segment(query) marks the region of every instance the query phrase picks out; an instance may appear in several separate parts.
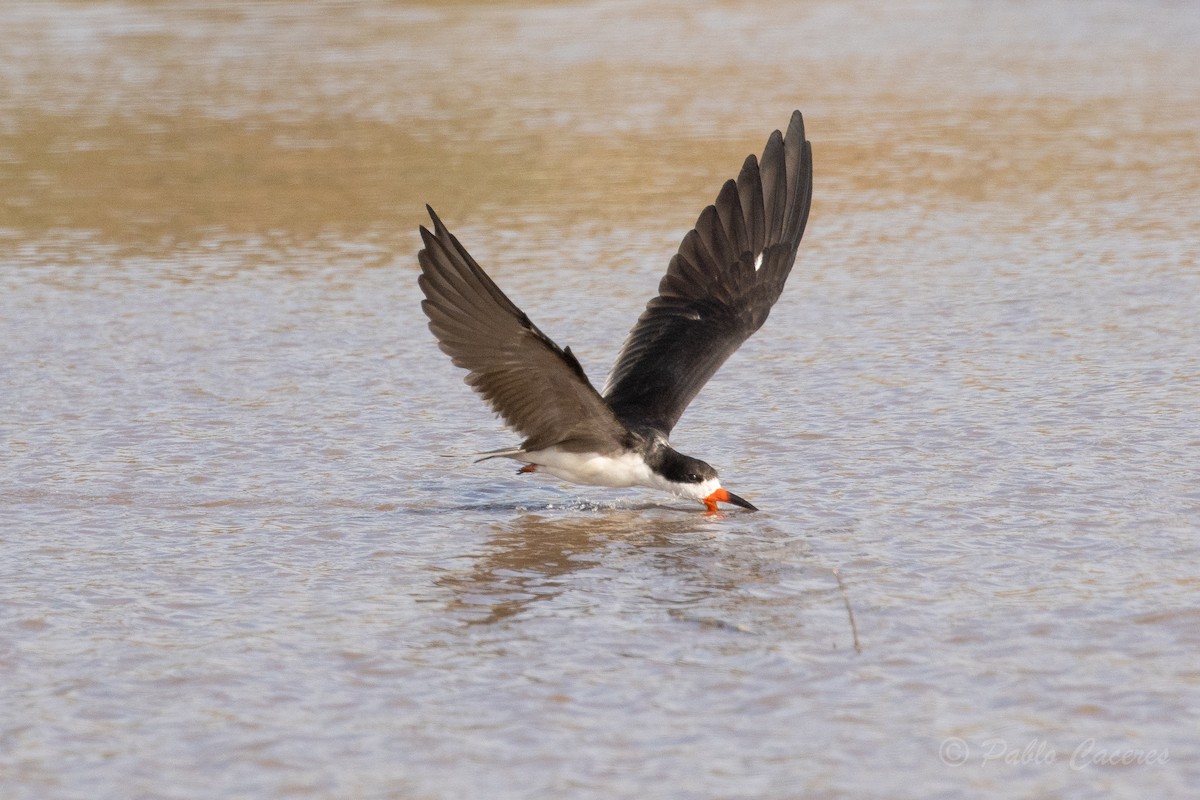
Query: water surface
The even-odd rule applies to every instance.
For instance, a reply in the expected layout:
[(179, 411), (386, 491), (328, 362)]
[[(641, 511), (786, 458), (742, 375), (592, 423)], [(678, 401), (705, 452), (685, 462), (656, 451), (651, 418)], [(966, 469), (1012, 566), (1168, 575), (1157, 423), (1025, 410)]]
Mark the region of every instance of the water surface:
[[(1200, 778), (1200, 609), (1196, 531), (1200, 526), (1200, 284), (1198, 19), (1185, 4), (860, 3), (226, 4), (12, 3), (0, 12), (0, 448), (0, 793), (7, 797), (1182, 797)], [(680, 422), (673, 444), (718, 466), (726, 484), (764, 510), (709, 519), (688, 503), (654, 495), (559, 485), (471, 455), (515, 441), (470, 392), (423, 326), (414, 259), (426, 201), (547, 334), (573, 349), (598, 384), (686, 229), (793, 107), (805, 111), (817, 173), (811, 222), (787, 291), (762, 332), (724, 367)]]

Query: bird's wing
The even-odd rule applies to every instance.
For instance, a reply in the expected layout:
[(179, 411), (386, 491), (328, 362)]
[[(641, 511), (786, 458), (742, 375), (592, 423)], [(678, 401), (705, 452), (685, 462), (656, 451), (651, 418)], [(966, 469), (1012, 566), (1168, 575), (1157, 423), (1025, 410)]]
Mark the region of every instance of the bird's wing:
[(421, 303), (433, 334), (456, 365), (469, 371), (464, 381), (480, 394), (510, 427), (526, 437), (524, 450), (536, 450), (558, 443), (572, 449), (596, 449), (607, 453), (619, 448), (626, 431), (590, 382), (570, 349), (560, 349), (503, 293), (427, 205), (434, 227), (433, 233), (423, 226), (419, 229), (425, 246), (417, 255), (422, 271), (418, 284), (427, 298)]
[(726, 181), (714, 203), (703, 210), (694, 229), (686, 235), (659, 286), (659, 294), (651, 300), (624, 342), (603, 393), (619, 420), (632, 427), (646, 426), (668, 434), (699, 390), (738, 347), (762, 325), (779, 296), (792, 267), (809, 214), (812, 186), (811, 145), (805, 138), (801, 113), (794, 111), (785, 137), (775, 130), (769, 138), (760, 162), (752, 153), (745, 161), (737, 180)]

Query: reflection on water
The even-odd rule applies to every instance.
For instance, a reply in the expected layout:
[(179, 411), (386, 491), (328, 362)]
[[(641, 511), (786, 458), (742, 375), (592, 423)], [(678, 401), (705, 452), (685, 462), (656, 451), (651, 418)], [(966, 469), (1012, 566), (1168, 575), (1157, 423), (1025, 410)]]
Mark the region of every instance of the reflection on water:
[[(732, 576), (717, 576), (690, 560), (696, 558), (696, 541), (710, 538), (714, 520), (692, 512), (681, 512), (664, 518), (664, 510), (643, 506), (603, 514), (585, 513), (583, 517), (548, 518), (532, 513), (492, 526), (495, 530), (474, 558), (469, 573), (445, 576), (437, 584), (454, 592), (456, 609), (482, 606), (489, 613), (473, 623), (495, 623), (526, 611), (533, 603), (558, 597), (573, 582), (566, 580), (574, 573), (602, 568), (608, 548), (634, 548), (666, 576), (684, 580), (686, 587), (669, 602), (689, 604), (728, 592), (736, 585)], [(753, 573), (739, 575), (740, 579), (759, 580)]]
[[(0, 708), (0, 797), (202, 796), (269, 797), (963, 796), (964, 777), (973, 796), (1185, 796), (1195, 783), (1196, 630), (1200, 337), (1197, 225), (1200, 16), (1178, 3), (664, 3), (597, 3), (6, 3), (0, 16)], [(702, 392), (674, 433), (677, 448), (706, 454), (732, 488), (765, 510), (714, 519), (656, 496), (558, 485), (471, 456), (514, 441), (461, 382), (425, 329), (415, 279), (416, 229), (427, 201), (533, 319), (600, 380), (686, 229), (750, 152), (798, 106), (815, 144), (813, 217), (791, 283), (766, 325)], [(1136, 759), (1132, 766), (1067, 765), (1070, 753), (1086, 741)], [(995, 744), (1056, 751), (1057, 761), (984, 760)], [(945, 741), (962, 741), (964, 764), (946, 761)]]
[(469, 574), (445, 578), (439, 584), (453, 589), (459, 606), (470, 606), (475, 598), (483, 598), (489, 613), (479, 622), (490, 623), (505, 619), (521, 612), (533, 603), (559, 595), (564, 587), (563, 578), (583, 568), (593, 567), (605, 545), (623, 537), (637, 534), (644, 529), (645, 520), (639, 511), (627, 511), (618, 516), (578, 519), (548, 520), (535, 515), (525, 515), (505, 524), (490, 537), (486, 545), (487, 551), (476, 559)]

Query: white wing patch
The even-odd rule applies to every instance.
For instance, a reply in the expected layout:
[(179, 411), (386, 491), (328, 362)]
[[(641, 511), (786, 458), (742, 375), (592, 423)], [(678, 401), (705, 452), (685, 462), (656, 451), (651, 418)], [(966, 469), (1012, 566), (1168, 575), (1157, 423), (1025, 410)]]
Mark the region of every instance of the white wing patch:
[(754, 268), (757, 273), (761, 267), (763, 262), (764, 252), (760, 252), (757, 256), (754, 264)]

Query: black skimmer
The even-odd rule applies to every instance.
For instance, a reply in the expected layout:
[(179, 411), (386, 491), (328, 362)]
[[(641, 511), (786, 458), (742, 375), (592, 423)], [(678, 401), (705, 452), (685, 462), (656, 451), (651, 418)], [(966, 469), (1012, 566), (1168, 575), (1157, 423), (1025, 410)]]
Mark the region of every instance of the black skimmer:
[(504, 457), (524, 462), (518, 473), (542, 472), (573, 483), (614, 487), (644, 486), (702, 502), (712, 514), (720, 501), (756, 511), (751, 503), (721, 487), (717, 471), (704, 461), (681, 454), (669, 446), (668, 435), (692, 399), (730, 355), (764, 323), (793, 266), (810, 210), (812, 165), (800, 111), (794, 111), (786, 135), (773, 131), (760, 159), (749, 154), (736, 180), (728, 180), (683, 240), (658, 288), (625, 340), (602, 394), (595, 389), (570, 349), (556, 345), (497, 286), (427, 205), (434, 229), (419, 228), (425, 246), (420, 252), (422, 307), (441, 349), (468, 372), (464, 379), (512, 429), (526, 437), (520, 446), (481, 453), (482, 459)]

